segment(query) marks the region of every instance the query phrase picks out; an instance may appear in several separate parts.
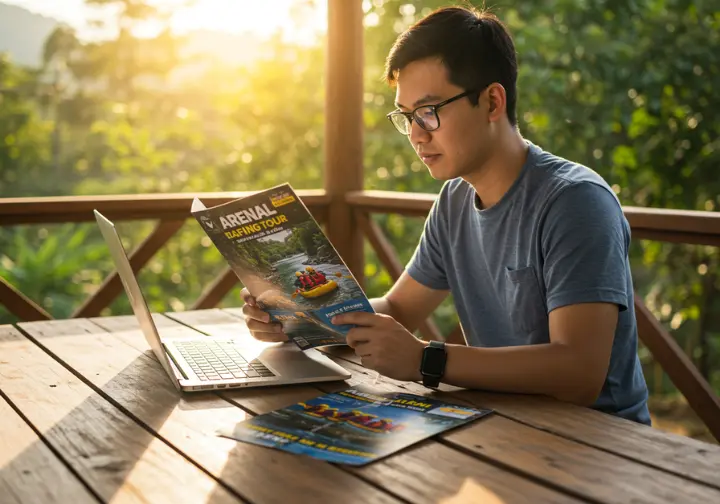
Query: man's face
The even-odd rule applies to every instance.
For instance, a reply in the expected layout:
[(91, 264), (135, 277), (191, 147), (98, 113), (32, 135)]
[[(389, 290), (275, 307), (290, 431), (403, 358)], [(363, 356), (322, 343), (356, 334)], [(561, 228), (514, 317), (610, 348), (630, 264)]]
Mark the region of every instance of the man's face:
[[(491, 132), (488, 124), (487, 99), (482, 92), (479, 106), (473, 106), (469, 98), (462, 98), (446, 105), (437, 110), (440, 126), (434, 131), (425, 131), (413, 119), (409, 138), (413, 147), (428, 168), (433, 178), (443, 180), (466, 176), (480, 169), (491, 151)], [(446, 66), (438, 59), (433, 58), (412, 62), (398, 72), (397, 82), (396, 105), (404, 112), (410, 112), (422, 105), (434, 105), (469, 90), (458, 87), (449, 81)]]

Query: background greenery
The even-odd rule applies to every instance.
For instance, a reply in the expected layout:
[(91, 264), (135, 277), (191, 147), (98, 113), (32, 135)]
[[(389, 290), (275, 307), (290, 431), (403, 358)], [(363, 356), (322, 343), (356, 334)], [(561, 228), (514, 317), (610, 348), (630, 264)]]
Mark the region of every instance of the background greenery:
[[(183, 41), (168, 30), (151, 39), (136, 39), (129, 33), (134, 22), (162, 15), (138, 0), (87, 0), (91, 4), (118, 4), (117, 37), (103, 42), (80, 43), (70, 28), (59, 28), (45, 41), (44, 64), (37, 68), (21, 67), (0, 56), (0, 193), (1, 197), (249, 190), (289, 181), (297, 189), (322, 187), (324, 119), (324, 39), (309, 47), (289, 45), (278, 36), (266, 41), (268, 55), (240, 68), (210, 64), (187, 80), (175, 78), (190, 63), (178, 56)], [(720, 204), (720, 82), (720, 8), (714, 0), (540, 0), (525, 2), (505, 0), (491, 5), (513, 32), (519, 59), (519, 127), (524, 135), (547, 150), (592, 167), (607, 179), (626, 205), (714, 211)], [(715, 389), (720, 392), (720, 305), (717, 248), (634, 241), (632, 263), (636, 286), (651, 310), (667, 326)], [(56, 317), (69, 317), (112, 268), (96, 227), (89, 224), (0, 227), (0, 274)], [(394, 93), (381, 81), (384, 58), (398, 33), (445, 1), (365, 0), (365, 188), (436, 193), (438, 189), (403, 137), (396, 134), (384, 116), (392, 107)], [(140, 274), (153, 311), (185, 310), (223, 267), (222, 258), (190, 220)], [(391, 215), (378, 217), (404, 262), (410, 258), (423, 221)], [(644, 347), (639, 350), (654, 399), (674, 397), (675, 389)], [(366, 270), (368, 295), (381, 295), (392, 283), (368, 246)], [(152, 222), (121, 223), (119, 227), (131, 247), (148, 234)], [(450, 301), (436, 311), (436, 320), (446, 334), (457, 320)], [(130, 313), (126, 300), (121, 296), (105, 313)], [(237, 288), (225, 298), (225, 306), (239, 305)], [(13, 322), (15, 318), (0, 307), (0, 322)]]

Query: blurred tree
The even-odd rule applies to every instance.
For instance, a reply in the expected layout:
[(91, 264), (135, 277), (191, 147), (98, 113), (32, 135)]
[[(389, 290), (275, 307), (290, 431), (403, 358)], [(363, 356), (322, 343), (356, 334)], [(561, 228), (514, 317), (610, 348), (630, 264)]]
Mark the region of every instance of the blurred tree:
[(50, 79), (47, 94), (47, 103), (53, 122), (52, 145), (51, 149), (52, 155), (52, 165), (56, 176), (60, 175), (61, 168), (60, 164), (61, 160), (62, 129), (64, 121), (61, 110), (70, 113), (73, 109), (64, 106), (72, 87), (71, 77), (69, 69), (72, 59), (77, 57), (80, 48), (80, 44), (73, 30), (67, 26), (61, 25), (54, 30), (44, 43), (43, 54), (43, 69)]
[(20, 196), (30, 194), (47, 194), (51, 188), (47, 180), (42, 177), (49, 165), (50, 156), (48, 138), (53, 124), (42, 120), (38, 113), (34, 98), (38, 91), (37, 72), (20, 68), (12, 64), (4, 55), (0, 54), (0, 196)]

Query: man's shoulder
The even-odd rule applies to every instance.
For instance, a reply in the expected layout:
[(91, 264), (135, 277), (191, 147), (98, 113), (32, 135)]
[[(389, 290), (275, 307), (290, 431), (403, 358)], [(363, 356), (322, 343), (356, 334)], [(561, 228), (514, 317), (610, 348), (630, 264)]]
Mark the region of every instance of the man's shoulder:
[(460, 177), (448, 180), (444, 183), (440, 192), (440, 198), (456, 199), (466, 197), (469, 192), (474, 190), (470, 184)]
[(465, 205), (472, 205), (472, 199), (475, 192), (472, 186), (460, 177), (448, 180), (444, 183), (436, 200), (434, 211), (440, 215), (445, 217), (450, 214), (454, 214), (461, 210)]
[(598, 173), (590, 167), (578, 162), (569, 160), (553, 153), (542, 149), (532, 144), (530, 149), (534, 149), (535, 168), (534, 173), (535, 178), (539, 178), (544, 184), (537, 180), (534, 182), (535, 187), (542, 187), (542, 192), (547, 195), (549, 199), (554, 199), (567, 189), (581, 187), (590, 192), (599, 190), (609, 193), (617, 201), (617, 196), (606, 180)]
[[(538, 206), (537, 219), (543, 222), (542, 229), (547, 230), (560, 227), (572, 230), (580, 235), (587, 232), (596, 232), (601, 228), (620, 230), (629, 238), (629, 226), (625, 218), (621, 203), (616, 193), (603, 177), (592, 169), (580, 163), (574, 162), (542, 150), (537, 167), (544, 184), (536, 184), (538, 198), (542, 201)], [(586, 226), (589, 221), (593, 226)]]

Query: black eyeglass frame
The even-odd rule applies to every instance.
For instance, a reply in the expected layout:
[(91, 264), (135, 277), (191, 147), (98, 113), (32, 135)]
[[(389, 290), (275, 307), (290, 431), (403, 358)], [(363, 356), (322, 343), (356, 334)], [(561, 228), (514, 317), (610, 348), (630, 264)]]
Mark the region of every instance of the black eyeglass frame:
[[(434, 131), (440, 128), (440, 117), (438, 113), (438, 109), (453, 102), (474, 94), (478, 94), (482, 91), (476, 90), (469, 90), (462, 93), (435, 104), (419, 106), (410, 112), (405, 112), (398, 110), (388, 113), (386, 116), (390, 121), (398, 132), (405, 135), (409, 135), (411, 130), (410, 129), (405, 133), (401, 131), (392, 119), (393, 116), (401, 115), (407, 118), (411, 127), (413, 120), (425, 131)], [(428, 109), (432, 110), (437, 120), (437, 125), (435, 128), (429, 129), (423, 126), (423, 122), (416, 119), (415, 114), (419, 109)]]

